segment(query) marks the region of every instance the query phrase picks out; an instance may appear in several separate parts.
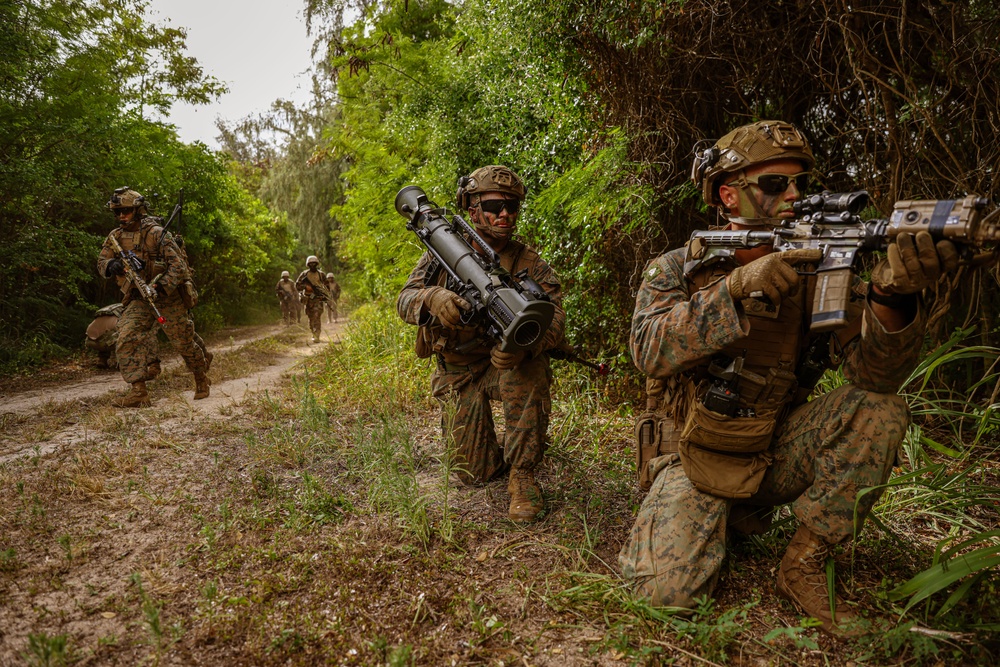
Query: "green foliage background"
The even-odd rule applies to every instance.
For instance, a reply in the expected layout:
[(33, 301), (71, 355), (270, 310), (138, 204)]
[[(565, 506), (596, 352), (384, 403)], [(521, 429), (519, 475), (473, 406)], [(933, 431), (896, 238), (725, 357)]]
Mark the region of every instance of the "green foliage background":
[(237, 178), (227, 156), (213, 153), (205, 145), (181, 143), (173, 127), (160, 119), (176, 100), (205, 104), (225, 89), (184, 53), (185, 32), (148, 23), (143, 0), (20, 0), (0, 5), (0, 175), (0, 368), (12, 370), (80, 345), (94, 307), (120, 299), (115, 286), (96, 276), (96, 256), (104, 237), (115, 223), (104, 206), (114, 188), (127, 184), (145, 194), (155, 214), (168, 215), (181, 187), (187, 202), (179, 231), (185, 235), (205, 305), (196, 311), (201, 329), (240, 318), (264, 287), (264, 272), (295, 246), (287, 220), (270, 212)]
[[(197, 311), (200, 325), (216, 326), (243, 318), (268, 300), (275, 275), (314, 253), (341, 279), (347, 300), (394, 299), (421, 250), (391, 206), (399, 187), (416, 182), (442, 205), (451, 205), (457, 177), (485, 164), (505, 163), (524, 177), (530, 193), (518, 230), (552, 263), (564, 281), (571, 339), (628, 369), (627, 328), (642, 269), (652, 256), (684, 242), (691, 230), (714, 222), (687, 178), (692, 146), (750, 120), (777, 116), (805, 127), (825, 173), (823, 185), (837, 190), (867, 188), (883, 213), (899, 198), (952, 196), (974, 191), (995, 198), (1000, 154), (994, 130), (1000, 123), (1000, 16), (988, 2), (881, 2), (754, 3), (747, 0), (498, 2), (490, 0), (304, 0), (305, 14), (315, 40), (314, 96), (302, 108), (278, 99), (270, 111), (220, 128), (223, 153), (184, 144), (161, 118), (175, 100), (210, 102), (223, 88), (184, 53), (184, 32), (150, 24), (142, 0), (20, 0), (0, 6), (7, 29), (0, 41), (0, 161), (2, 360), (23, 359), (26, 350), (76, 343), (92, 306), (115, 298), (93, 273), (93, 250), (112, 222), (101, 207), (111, 189), (123, 184), (161, 195), (156, 212), (165, 214), (182, 185), (189, 201), (184, 220), (205, 301)], [(954, 326), (978, 321), (981, 342), (995, 344), (996, 275), (981, 271), (964, 277), (949, 316), (938, 320), (931, 337), (943, 341)]]
[[(357, 296), (393, 299), (420, 250), (391, 209), (395, 192), (406, 183), (418, 183), (440, 204), (451, 204), (456, 178), (484, 164), (505, 163), (525, 177), (531, 192), (518, 228), (553, 264), (565, 282), (571, 337), (586, 342), (592, 354), (618, 355), (627, 367), (626, 337), (634, 296), (646, 261), (713, 221), (687, 178), (693, 145), (753, 119), (779, 117), (805, 127), (818, 156), (825, 186), (838, 190), (868, 188), (883, 214), (897, 198), (957, 196), (974, 191), (996, 198), (993, 173), (1000, 160), (992, 129), (1000, 118), (1000, 55), (994, 45), (1000, 31), (996, 10), (983, 3), (878, 2), (756, 3), (745, 1), (624, 2), (620, 0), (533, 2), (526, 1), (307, 0), (306, 6), (335, 89), (336, 117), (324, 128), (322, 155), (343, 165), (343, 199), (333, 204), (335, 250), (350, 272), (346, 283)], [(932, 334), (939, 340), (966, 317), (983, 320), (982, 336), (994, 334), (995, 297), (974, 291), (954, 296), (953, 319), (941, 319)], [(996, 277), (982, 272), (966, 277), (971, 286), (989, 286)]]

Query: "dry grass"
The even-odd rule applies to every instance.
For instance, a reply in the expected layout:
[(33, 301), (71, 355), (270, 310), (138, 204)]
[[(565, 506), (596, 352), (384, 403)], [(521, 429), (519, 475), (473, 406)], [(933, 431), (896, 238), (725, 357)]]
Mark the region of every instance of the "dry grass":
[[(508, 522), (506, 485), (501, 481), (474, 488), (456, 486), (441, 461), (437, 408), (426, 401), (426, 370), (387, 346), (381, 333), (358, 329), (345, 344), (325, 349), (284, 383), (223, 415), (193, 421), (167, 401), (169, 420), (153, 419), (156, 411), (113, 412), (99, 406), (77, 416), (93, 436), (87, 445), (0, 466), (0, 493), (10, 499), (0, 514), (0, 661), (16, 661), (31, 637), (50, 642), (65, 635), (66, 650), (85, 664), (477, 664), (488, 665), (751, 664), (933, 664), (944, 656), (955, 663), (983, 661), (994, 648), (969, 636), (950, 639), (935, 656), (919, 638), (899, 632), (871, 645), (843, 644), (809, 629), (773, 591), (773, 571), (787, 538), (787, 525), (762, 539), (735, 544), (714, 608), (706, 605), (694, 619), (678, 619), (632, 601), (617, 574), (616, 557), (640, 499), (632, 484), (629, 414), (608, 409), (584, 376), (560, 367), (549, 452), (539, 475), (550, 507), (542, 522), (526, 527)], [(875, 532), (862, 540), (855, 554), (840, 554), (841, 572), (852, 572), (861, 604), (871, 607), (875, 593), (912, 572), (913, 557), (888, 558), (890, 542)], [(787, 634), (766, 640), (773, 628), (787, 628)], [(380, 380), (376, 390), (359, 377)]]

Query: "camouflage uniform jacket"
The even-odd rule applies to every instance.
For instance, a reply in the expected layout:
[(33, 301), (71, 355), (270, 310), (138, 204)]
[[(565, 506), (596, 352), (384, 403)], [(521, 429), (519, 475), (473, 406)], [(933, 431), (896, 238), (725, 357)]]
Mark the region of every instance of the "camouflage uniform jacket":
[(276, 296), (282, 301), (286, 300), (291, 301), (295, 300), (298, 296), (298, 290), (295, 283), (294, 283), (289, 279), (284, 278), (279, 280), (276, 286)]
[[(683, 272), (687, 248), (679, 248), (658, 257), (647, 265), (637, 299), (631, 327), (630, 346), (635, 365), (650, 378), (666, 378), (707, 365), (712, 356), (725, 349), (737, 348), (754, 337), (744, 304), (735, 302), (723, 277), (737, 266), (732, 260), (715, 271), (714, 280), (696, 290)], [(864, 390), (880, 393), (895, 393), (917, 362), (925, 328), (923, 310), (919, 309), (914, 321), (899, 332), (887, 332), (863, 297), (868, 287), (858, 279), (855, 285), (855, 300), (851, 309), (853, 324), (860, 318), (860, 333), (837, 346), (835, 338), (830, 347), (839, 347), (826, 364), (831, 367), (841, 364), (846, 381)], [(785, 335), (799, 337), (792, 370), (796, 368), (803, 352), (818, 335), (809, 333), (809, 312), (806, 301), (812, 281), (803, 281), (803, 288), (782, 302), (781, 308), (798, 308), (801, 312), (797, 331), (793, 322)], [(766, 373), (766, 368), (753, 371)]]
[(325, 283), (330, 294), (333, 300), (338, 300), (340, 296), (341, 292), (341, 288), (338, 282), (334, 279), (327, 279)]
[(315, 271), (308, 269), (301, 272), (296, 280), (295, 284), (298, 289), (304, 292), (307, 300), (327, 300), (321, 290), (326, 290), (325, 274), (320, 271)]
[[(124, 251), (132, 250), (146, 264), (140, 276), (148, 283), (160, 275), (156, 283), (157, 288), (168, 297), (174, 296), (178, 287), (190, 278), (189, 269), (180, 250), (168, 233), (164, 239), (164, 232), (159, 218), (148, 216), (137, 222), (133, 222), (125, 227), (119, 227), (109, 232), (109, 237), (115, 237)], [(101, 250), (97, 264), (98, 273), (105, 278), (107, 266), (116, 255), (110, 241), (106, 239)], [(127, 305), (133, 297), (132, 286), (124, 275), (116, 275), (115, 278), (124, 296), (121, 303)]]
[[(425, 252), (410, 275), (397, 300), (397, 312), (404, 321), (420, 327), (418, 334), (418, 355), (422, 343), (429, 352), (437, 353), (446, 364), (469, 365), (488, 357), (495, 342), (487, 338), (482, 327), (458, 331), (445, 328), (423, 308), (433, 286), (441, 286), (451, 289), (450, 277), (429, 252)], [(515, 274), (527, 268), (528, 274), (549, 295), (556, 308), (552, 323), (533, 355), (555, 348), (562, 342), (565, 325), (565, 313), (562, 308), (562, 295), (559, 280), (553, 269), (531, 247), (511, 239), (499, 254), (502, 267)]]

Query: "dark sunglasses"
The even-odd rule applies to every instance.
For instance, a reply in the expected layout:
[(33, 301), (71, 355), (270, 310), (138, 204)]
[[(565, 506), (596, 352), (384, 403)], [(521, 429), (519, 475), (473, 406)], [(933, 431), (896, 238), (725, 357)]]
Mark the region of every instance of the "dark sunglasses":
[(773, 195), (782, 194), (788, 189), (790, 182), (794, 181), (797, 189), (800, 193), (805, 191), (809, 183), (810, 176), (810, 172), (802, 172), (791, 175), (785, 174), (769, 173), (760, 174), (744, 179), (749, 183), (755, 184), (764, 194)]
[(516, 199), (502, 199), (482, 200), (478, 203), (482, 211), (498, 216), (505, 207), (509, 215), (515, 215), (519, 213), (521, 203), (520, 200)]
[(133, 213), (137, 209), (133, 208), (117, 208), (119, 209), (114, 209), (113, 213), (115, 217), (126, 216)]

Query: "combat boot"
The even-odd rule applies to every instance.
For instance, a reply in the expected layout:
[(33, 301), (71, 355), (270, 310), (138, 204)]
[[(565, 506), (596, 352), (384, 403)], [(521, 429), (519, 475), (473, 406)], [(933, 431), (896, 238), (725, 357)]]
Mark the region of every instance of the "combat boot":
[(508, 490), (511, 496), (511, 500), (509, 508), (509, 519), (516, 522), (530, 522), (536, 520), (538, 516), (545, 508), (544, 500), (540, 486), (536, 483), (533, 470), (521, 468), (511, 468), (508, 486)]
[(825, 563), (830, 556), (831, 546), (801, 524), (788, 546), (781, 563), (777, 576), (777, 591), (806, 614), (819, 620), (823, 630), (831, 634), (849, 637), (856, 637), (865, 634), (861, 619), (851, 611), (841, 597), (834, 592), (833, 609), (828, 591), (828, 584)]
[(196, 386), (194, 397), (195, 401), (209, 397), (210, 393), (210, 382), (206, 374), (203, 372), (195, 374)]
[(132, 383), (131, 390), (125, 395), (113, 401), (113, 406), (121, 408), (149, 407), (151, 403), (144, 381)]

